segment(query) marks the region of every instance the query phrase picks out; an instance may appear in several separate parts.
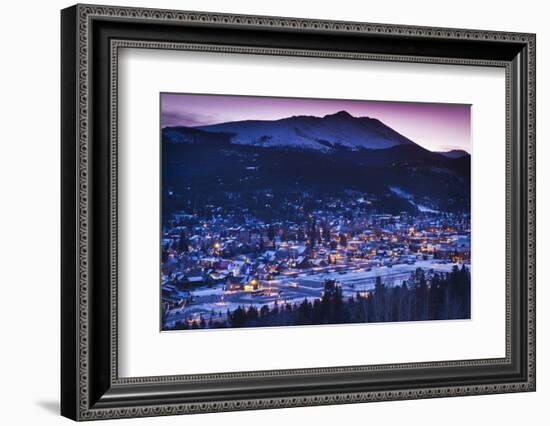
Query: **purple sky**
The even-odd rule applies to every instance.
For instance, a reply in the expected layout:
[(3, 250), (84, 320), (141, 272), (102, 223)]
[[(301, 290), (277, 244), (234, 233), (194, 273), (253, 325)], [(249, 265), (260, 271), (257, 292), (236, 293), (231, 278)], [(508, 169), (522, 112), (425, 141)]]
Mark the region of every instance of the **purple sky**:
[(298, 115), (322, 116), (344, 110), (357, 117), (366, 116), (378, 119), (418, 144), (432, 151), (447, 151), (453, 149), (461, 149), (471, 153), (470, 130), (470, 105), (458, 104), (348, 100), (285, 98), (223, 95), (198, 95), (161, 93), (161, 127), (182, 125), (187, 126), (196, 126), (243, 120), (273, 120)]

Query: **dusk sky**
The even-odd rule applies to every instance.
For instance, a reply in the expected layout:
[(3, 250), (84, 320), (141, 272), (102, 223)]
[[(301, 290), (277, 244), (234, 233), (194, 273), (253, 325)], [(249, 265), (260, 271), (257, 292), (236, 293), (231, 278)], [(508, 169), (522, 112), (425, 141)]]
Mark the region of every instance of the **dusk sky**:
[(446, 151), (454, 149), (461, 149), (471, 153), (470, 128), (470, 105), (458, 104), (397, 102), (352, 100), (314, 99), (218, 95), (198, 95), (161, 93), (161, 127), (180, 126), (197, 126), (244, 120), (274, 120), (299, 115), (322, 116), (344, 110), (354, 116), (376, 118), (421, 146), (432, 151)]

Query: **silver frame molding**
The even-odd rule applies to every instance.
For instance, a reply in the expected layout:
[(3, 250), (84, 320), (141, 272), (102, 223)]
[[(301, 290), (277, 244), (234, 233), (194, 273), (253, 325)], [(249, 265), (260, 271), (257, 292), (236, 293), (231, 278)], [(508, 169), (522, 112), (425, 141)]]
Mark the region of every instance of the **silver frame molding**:
[[(62, 11), (62, 116), (63, 209), (62, 255), (62, 414), (76, 420), (86, 420), (273, 408), (515, 392), (535, 391), (535, 36), (531, 34), (393, 25), (133, 8), (78, 5)], [(420, 363), (352, 366), (194, 375), (120, 378), (118, 374), (117, 271), (118, 190), (117, 175), (118, 53), (121, 48), (185, 50), (280, 56), (301, 56), (358, 60), (408, 62), (498, 67), (506, 69), (506, 241), (506, 358)], [(411, 46), (422, 41), (436, 49), (438, 43), (471, 46), (503, 46), (502, 58), (468, 57), (357, 51), (353, 50), (245, 45), (238, 43), (213, 43), (201, 31), (210, 28), (220, 28), (241, 33), (263, 31), (275, 34), (319, 34), (334, 38), (336, 47), (340, 39), (372, 36), (372, 40), (408, 40)], [(208, 393), (206, 386), (230, 380), (272, 381), (292, 379), (296, 382), (311, 379), (328, 381), (350, 376), (348, 385), (337, 391), (301, 392), (259, 392), (257, 397), (221, 396), (213, 398), (185, 396), (174, 400), (165, 396), (176, 386), (187, 386)], [(465, 374), (473, 368), (508, 368), (517, 367), (518, 375), (463, 385), (446, 384), (421, 387), (411, 378), (408, 384), (365, 391), (354, 388), (352, 375), (395, 374), (410, 372), (461, 370)], [(160, 35), (158, 40), (141, 39), (138, 30), (119, 30), (118, 23), (166, 29), (167, 36)], [(169, 28), (195, 28), (204, 41), (180, 41), (170, 37)], [(522, 252), (522, 262), (517, 268), (511, 259)], [(100, 285), (97, 277), (105, 277), (105, 289), (98, 293)], [(103, 146), (96, 142), (103, 134), (108, 143)], [(105, 238), (95, 233), (101, 228), (107, 229)], [(136, 395), (141, 392), (152, 395), (148, 400)], [(105, 53), (106, 63), (97, 55), (100, 50)], [(109, 102), (103, 110), (100, 95)], [(519, 55), (507, 55), (515, 49), (523, 52)], [(95, 169), (104, 157), (101, 173)], [(103, 40), (103, 32), (111, 34)]]

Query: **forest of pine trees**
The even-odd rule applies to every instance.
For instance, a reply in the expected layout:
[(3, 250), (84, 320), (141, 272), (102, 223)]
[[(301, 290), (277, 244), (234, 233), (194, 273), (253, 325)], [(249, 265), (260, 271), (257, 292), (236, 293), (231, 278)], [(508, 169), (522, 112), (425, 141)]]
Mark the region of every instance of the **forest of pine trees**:
[(366, 295), (357, 294), (351, 297), (343, 297), (341, 289), (335, 281), (327, 280), (322, 298), (312, 301), (305, 299), (300, 304), (279, 303), (273, 307), (263, 306), (259, 309), (253, 306), (247, 308), (239, 306), (236, 310), (229, 312), (223, 317), (206, 319), (202, 318), (198, 321), (176, 323), (175, 329), (224, 328), (303, 325), (409, 321), (463, 319), (469, 319), (471, 298), (470, 273), (465, 267), (459, 268), (455, 265), (450, 273), (435, 273), (428, 282), (422, 269), (416, 269), (408, 280), (397, 286), (387, 287), (377, 276), (375, 288)]

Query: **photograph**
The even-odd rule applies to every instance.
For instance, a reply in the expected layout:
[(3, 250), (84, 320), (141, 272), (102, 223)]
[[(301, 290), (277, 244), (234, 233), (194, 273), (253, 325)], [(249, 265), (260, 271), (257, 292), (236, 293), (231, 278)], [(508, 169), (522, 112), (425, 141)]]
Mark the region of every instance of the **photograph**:
[(301, 326), (471, 319), (471, 305), (471, 279), (471, 105), (374, 100), (327, 99), (162, 92), (160, 96), (161, 208), (160, 241), (160, 331)]

